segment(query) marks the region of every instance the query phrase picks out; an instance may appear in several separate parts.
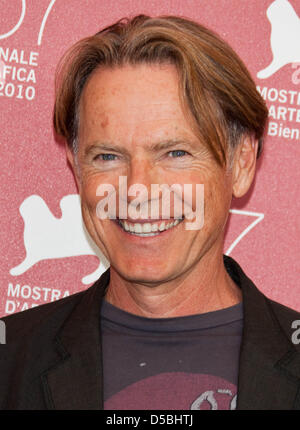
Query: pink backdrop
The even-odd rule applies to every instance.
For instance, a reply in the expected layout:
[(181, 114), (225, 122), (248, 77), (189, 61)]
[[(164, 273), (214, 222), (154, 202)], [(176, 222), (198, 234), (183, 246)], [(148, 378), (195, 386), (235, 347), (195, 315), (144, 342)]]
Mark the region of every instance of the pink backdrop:
[(71, 172), (67, 166), (63, 150), (54, 142), (51, 120), (54, 93), (53, 86), (55, 67), (63, 52), (78, 39), (91, 34), (122, 17), (142, 13), (154, 15), (175, 14), (192, 18), (216, 31), (228, 41), (246, 63), (270, 109), (270, 124), (263, 155), (259, 163), (256, 179), (249, 195), (240, 201), (233, 202), (224, 251), (234, 257), (262, 291), (271, 298), (300, 311), (299, 256), (299, 235), (300, 130), (300, 0), (294, 0), (162, 0), (51, 0), (0, 0), (0, 99), (1, 125), (0, 134), (1, 156), (1, 269), (0, 316), (16, 312), (63, 297), (86, 288), (107, 266), (104, 260), (95, 255), (80, 225), (79, 201)]

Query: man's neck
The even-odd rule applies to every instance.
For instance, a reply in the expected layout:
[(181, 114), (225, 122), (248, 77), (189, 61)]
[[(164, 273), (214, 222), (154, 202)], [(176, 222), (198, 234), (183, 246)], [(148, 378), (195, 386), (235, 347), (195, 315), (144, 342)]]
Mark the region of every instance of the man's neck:
[(194, 267), (179, 277), (166, 282), (162, 282), (150, 287), (140, 282), (132, 282), (124, 279), (112, 266), (110, 270), (110, 281), (106, 296), (107, 301), (117, 307), (127, 312), (138, 315), (151, 318), (166, 318), (184, 316), (209, 312), (214, 311), (235, 305), (242, 300), (241, 290), (236, 285), (228, 274), (224, 266), (222, 254), (213, 264), (207, 264), (204, 258)]

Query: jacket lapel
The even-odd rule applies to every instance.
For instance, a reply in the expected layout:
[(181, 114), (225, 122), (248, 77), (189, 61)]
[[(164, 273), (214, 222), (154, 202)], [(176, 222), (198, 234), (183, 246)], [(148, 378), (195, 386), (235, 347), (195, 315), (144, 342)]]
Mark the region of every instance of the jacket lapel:
[(74, 309), (55, 339), (55, 348), (59, 357), (57, 363), (42, 375), (42, 381), (47, 408), (52, 409), (77, 410), (94, 410), (103, 409), (102, 364), (102, 359), (100, 329), (100, 305), (109, 281), (109, 270), (107, 270), (94, 285), (84, 292), (80, 301)]
[[(238, 264), (231, 259), (225, 258), (225, 264), (229, 272), (238, 285), (242, 287), (244, 314), (244, 324), (242, 341), (240, 353), (237, 409), (266, 410), (292, 409), (299, 407), (299, 400), (297, 396), (300, 380), (300, 355), (281, 325), (278, 320), (271, 301), (264, 296), (246, 276)], [(292, 320), (287, 324), (290, 329)]]

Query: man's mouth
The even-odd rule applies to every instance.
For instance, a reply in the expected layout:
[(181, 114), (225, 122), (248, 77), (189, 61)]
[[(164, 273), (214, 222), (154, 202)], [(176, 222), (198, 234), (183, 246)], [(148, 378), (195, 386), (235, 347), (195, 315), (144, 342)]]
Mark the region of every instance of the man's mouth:
[(145, 222), (144, 219), (142, 223), (138, 222), (134, 222), (126, 220), (122, 220), (118, 219), (117, 221), (120, 227), (126, 232), (130, 234), (142, 237), (156, 236), (168, 230), (173, 228), (183, 221), (183, 219), (165, 220), (156, 221), (152, 222)]

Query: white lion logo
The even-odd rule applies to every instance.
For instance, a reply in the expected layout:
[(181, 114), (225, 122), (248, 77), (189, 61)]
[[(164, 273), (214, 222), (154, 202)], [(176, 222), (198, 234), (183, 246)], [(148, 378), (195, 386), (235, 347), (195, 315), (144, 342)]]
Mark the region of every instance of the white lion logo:
[(109, 263), (93, 242), (85, 228), (82, 219), (79, 194), (65, 196), (61, 199), (60, 204), (62, 214), (61, 218), (57, 218), (52, 214), (47, 205), (41, 197), (37, 195), (32, 195), (25, 199), (20, 207), (20, 212), (25, 224), (24, 231), (24, 244), (26, 251), (26, 258), (22, 263), (10, 270), (10, 274), (14, 276), (21, 275), (39, 261), (49, 259), (60, 258), (84, 255), (94, 255), (98, 256), (100, 260), (100, 264), (96, 271), (89, 275), (85, 276), (81, 281), (85, 284), (89, 284), (95, 282), (99, 277), (108, 267)]
[(300, 62), (300, 20), (292, 6), (288, 0), (275, 0), (269, 7), (267, 11), (267, 16), (271, 24), (271, 38), (270, 42), (273, 55), (273, 59), (270, 65), (257, 73), (257, 77), (261, 79), (268, 78), (284, 66), (288, 64)]

